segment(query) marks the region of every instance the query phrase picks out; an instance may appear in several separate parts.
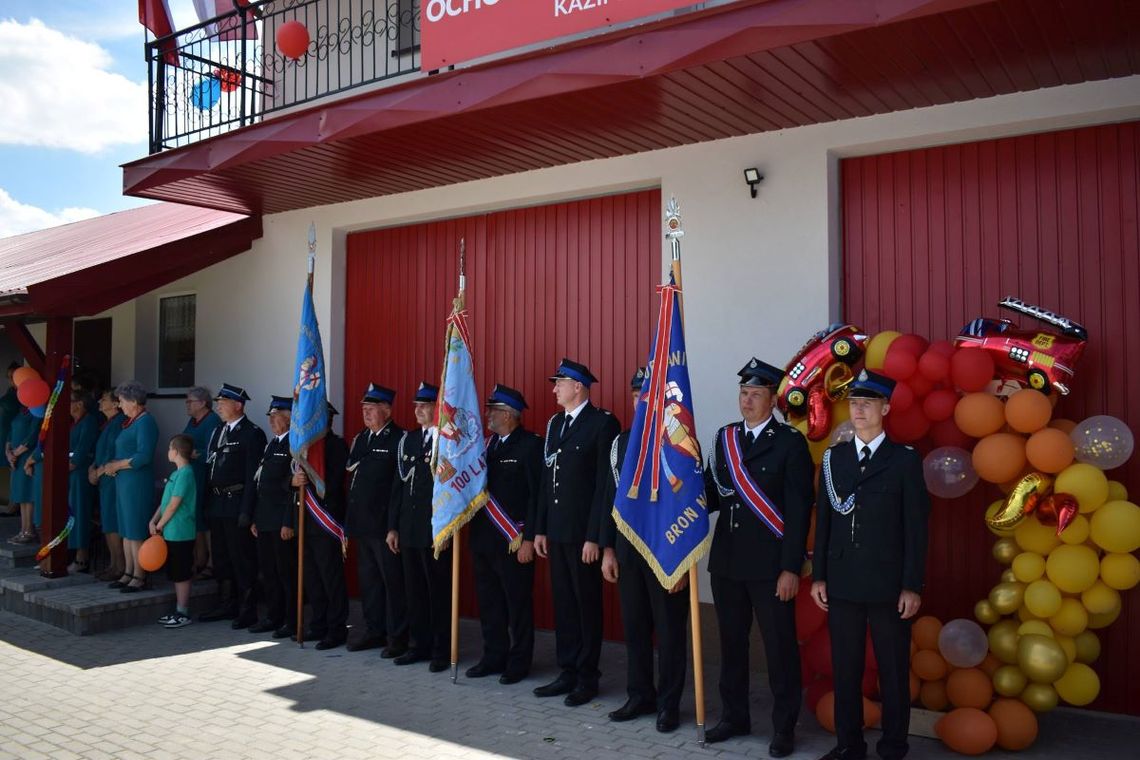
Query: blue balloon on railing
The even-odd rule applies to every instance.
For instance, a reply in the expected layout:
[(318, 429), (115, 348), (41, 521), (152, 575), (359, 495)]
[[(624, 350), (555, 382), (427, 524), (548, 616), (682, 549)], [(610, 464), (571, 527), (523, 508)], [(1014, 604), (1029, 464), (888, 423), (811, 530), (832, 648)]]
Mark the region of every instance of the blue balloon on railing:
[(191, 104), (200, 110), (208, 110), (218, 103), (221, 97), (222, 89), (220, 80), (214, 77), (210, 77), (201, 80), (192, 87), (189, 100)]
[(31, 415), (37, 418), (43, 418), (46, 413), (46, 404), (28, 408)]

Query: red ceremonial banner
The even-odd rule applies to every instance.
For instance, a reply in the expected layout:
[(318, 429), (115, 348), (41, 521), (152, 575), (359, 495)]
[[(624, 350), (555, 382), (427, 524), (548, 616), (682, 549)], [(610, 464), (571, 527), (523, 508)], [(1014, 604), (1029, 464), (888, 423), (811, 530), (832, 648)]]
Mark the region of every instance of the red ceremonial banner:
[(697, 4), (695, 0), (421, 0), (421, 68), (428, 71), (494, 53), (654, 15)]

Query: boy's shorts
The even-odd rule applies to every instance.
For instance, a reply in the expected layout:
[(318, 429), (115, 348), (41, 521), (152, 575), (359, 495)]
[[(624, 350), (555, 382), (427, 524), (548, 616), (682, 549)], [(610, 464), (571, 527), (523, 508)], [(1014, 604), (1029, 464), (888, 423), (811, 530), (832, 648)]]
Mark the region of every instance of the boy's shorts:
[(176, 582), (188, 581), (192, 579), (195, 541), (191, 540), (184, 541), (167, 541), (167, 560), (166, 564), (169, 581)]

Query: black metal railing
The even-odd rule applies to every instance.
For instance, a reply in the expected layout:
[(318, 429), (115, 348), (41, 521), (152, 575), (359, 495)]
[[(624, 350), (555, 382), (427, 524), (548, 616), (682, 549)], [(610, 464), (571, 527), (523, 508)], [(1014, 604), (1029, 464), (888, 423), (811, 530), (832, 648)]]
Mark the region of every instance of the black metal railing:
[[(234, 0), (234, 10), (145, 45), (149, 71), (150, 147), (151, 154), (188, 144), (257, 122), (274, 113), (308, 104), (315, 100), (419, 71), (419, 0)], [(278, 52), (274, 37), (281, 24), (298, 21), (308, 30), (309, 42), (306, 52), (294, 61)]]

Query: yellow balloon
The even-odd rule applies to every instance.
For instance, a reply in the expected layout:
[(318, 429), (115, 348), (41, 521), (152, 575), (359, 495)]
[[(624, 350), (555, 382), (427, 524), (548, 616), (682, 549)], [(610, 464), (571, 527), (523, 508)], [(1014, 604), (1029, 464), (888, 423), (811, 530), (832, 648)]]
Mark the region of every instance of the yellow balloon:
[(1029, 683), (1019, 696), (1022, 702), (1038, 713), (1047, 712), (1055, 708), (1058, 702), (1058, 694), (1051, 684)]
[(1041, 578), (1045, 571), (1045, 558), (1034, 552), (1022, 552), (1013, 559), (1011, 567), (1017, 580), (1024, 583), (1031, 583)]
[(1016, 556), (1020, 553), (1020, 549), (1013, 538), (1008, 537), (999, 539), (994, 545), (992, 551), (993, 556), (1000, 564), (1007, 565), (1011, 563)]
[(1071, 494), (1078, 500), (1080, 513), (1090, 513), (1105, 503), (1108, 497), (1108, 481), (1102, 470), (1090, 464), (1080, 463), (1074, 463), (1057, 475), (1053, 489), (1053, 493), (1066, 493)]
[(1024, 600), (1025, 606), (1031, 614), (1040, 619), (1049, 618), (1060, 610), (1062, 602), (1062, 595), (1056, 586), (1048, 580), (1042, 579), (1029, 583), (1024, 592)]
[(1068, 666), (1064, 673), (1053, 685), (1059, 697), (1067, 703), (1076, 706), (1083, 706), (1093, 702), (1099, 693), (1100, 686), (1099, 679), (1095, 671), (1086, 664), (1077, 662)]
[(1126, 501), (1112, 501), (1106, 503), (1095, 512), (1091, 520), (1091, 538), (1100, 547), (1109, 552), (1120, 553), (1130, 553), (1140, 548), (1140, 506)]
[(1014, 537), (1020, 547), (1025, 551), (1030, 551), (1045, 556), (1061, 543), (1056, 534), (1055, 526), (1042, 525), (1035, 515), (1030, 515), (1019, 523), (1014, 530)]
[(992, 502), (985, 512), (984, 519), (984, 523), (991, 533), (1000, 537), (1014, 536), (1014, 527), (995, 528), (990, 521), (995, 517), (999, 510), (1003, 508), (1004, 504), (1004, 499), (1000, 499)]
[(1078, 600), (1071, 598), (1064, 598), (1058, 612), (1049, 618), (1049, 624), (1056, 632), (1066, 636), (1076, 636), (1087, 628), (1089, 620), (1089, 613)]
[(1015, 664), (1018, 660), (1018, 635), (1017, 631), (1018, 625), (1014, 620), (1004, 620), (992, 626), (987, 633), (991, 652), (1004, 663)]
[(1052, 636), (1061, 646), (1065, 653), (1067, 658), (1070, 663), (1074, 662), (1076, 658), (1076, 650), (1075, 639), (1072, 637), (1056, 633)]
[(1097, 581), (1093, 586), (1081, 593), (1081, 603), (1090, 614), (1101, 613), (1107, 613), (1120, 606), (1121, 600), (1119, 592), (1107, 585), (1102, 581)]
[(865, 352), (865, 367), (870, 370), (881, 370), (889, 346), (896, 338), (900, 337), (901, 333), (887, 330), (876, 334), (868, 341)]
[(997, 622), (1002, 616), (992, 606), (988, 599), (983, 599), (976, 603), (974, 610), (975, 617), (978, 622), (984, 625), (991, 625)]
[(1028, 634), (1019, 638), (1017, 663), (1028, 679), (1036, 683), (1049, 684), (1060, 678), (1068, 666), (1068, 660), (1062, 647), (1052, 638), (1036, 634)]
[(1017, 610), (1017, 615), (1020, 622), (1026, 622), (1032, 620), (1041, 620), (1042, 618), (1032, 613), (1024, 604)]
[(1090, 630), (1086, 630), (1077, 635), (1074, 639), (1076, 650), (1076, 661), (1087, 664), (1091, 664), (1099, 658), (1101, 651), (1101, 645), (1099, 639), (1095, 633)]
[(1028, 634), (1035, 634), (1047, 636), (1053, 638), (1055, 634), (1053, 630), (1047, 622), (1043, 620), (1030, 620), (1022, 623), (1018, 628), (1018, 633), (1020, 637)]
[(1013, 697), (1020, 695), (1029, 681), (1016, 665), (1001, 665), (994, 673), (992, 679), (995, 691), (1002, 696)]
[(1082, 592), (1094, 584), (1099, 576), (1099, 560), (1096, 552), (1084, 545), (1063, 545), (1053, 550), (1048, 556), (1046, 562), (1046, 575), (1061, 591), (1073, 594)]
[(1119, 591), (1126, 591), (1140, 583), (1140, 562), (1134, 554), (1116, 553), (1108, 553), (1101, 559), (1100, 568), (1101, 579), (1108, 586)]
[(1109, 480), (1108, 483), (1109, 491), (1107, 501), (1126, 500), (1128, 499), (1128, 490), (1121, 481)]
[(1108, 613), (1100, 613), (1088, 615), (1088, 628), (1095, 630), (1102, 629), (1112, 624), (1119, 616), (1122, 608), (1119, 605), (1116, 609)]
[(1003, 582), (995, 586), (991, 591), (988, 598), (996, 611), (1003, 615), (1013, 614), (1022, 604), (1025, 585), (1015, 582)]
[(1070, 524), (1061, 532), (1060, 539), (1063, 543), (1075, 545), (1084, 543), (1088, 540), (1090, 533), (1090, 522), (1086, 516), (1078, 514), (1074, 518)]

